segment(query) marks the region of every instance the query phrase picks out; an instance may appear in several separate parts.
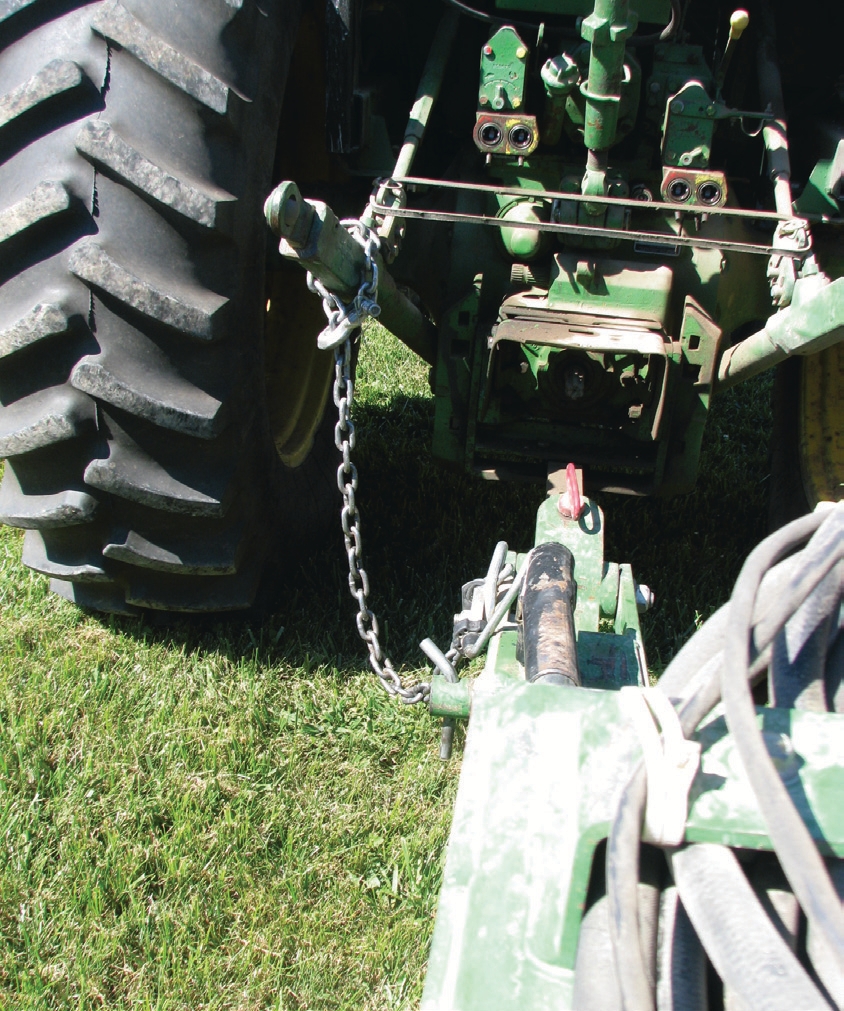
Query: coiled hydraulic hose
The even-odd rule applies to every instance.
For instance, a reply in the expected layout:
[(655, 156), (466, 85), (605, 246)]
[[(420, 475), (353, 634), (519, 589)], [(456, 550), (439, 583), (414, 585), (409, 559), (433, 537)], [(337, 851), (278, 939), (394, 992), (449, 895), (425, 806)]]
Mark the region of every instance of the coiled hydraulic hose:
[[(768, 668), (776, 636), (790, 632), (809, 616), (825, 629), (827, 695), (833, 697), (842, 677), (833, 667), (841, 658), (842, 583), (844, 575), (844, 509), (844, 502), (797, 520), (764, 541), (749, 557), (737, 581), (732, 600), (717, 612), (679, 653), (659, 683), (676, 707), (684, 734), (690, 735), (723, 695), (726, 717), (762, 809), (776, 853), (805, 914), (818, 956), (812, 964), (825, 993), (821, 994), (787, 945), (776, 946), (777, 973), (767, 978), (751, 971), (750, 945), (719, 945), (699, 916), (695, 926), (714, 965), (730, 975), (729, 985), (752, 978), (756, 987), (750, 1006), (786, 1009), (796, 993), (809, 1002), (790, 1006), (822, 1007), (838, 1005), (844, 977), (844, 917), (841, 902), (818, 851), (775, 771), (757, 727), (750, 686)], [(643, 950), (637, 912), (641, 829), (648, 790), (643, 763), (634, 770), (620, 800), (607, 845), (607, 898), (609, 925), (622, 1007), (630, 1011), (654, 1008), (656, 995), (648, 971), (649, 953)], [(700, 868), (722, 867), (726, 876), (734, 875), (728, 854), (684, 855), (700, 847), (687, 847), (672, 856), (684, 884), (677, 881), (682, 902), (701, 908), (696, 896), (711, 874), (684, 873), (682, 869), (700, 861)], [(748, 928), (765, 914), (742, 873), (744, 884), (739, 912)], [(783, 557), (810, 539), (808, 547), (783, 561)], [(808, 642), (812, 636), (798, 627), (796, 638)]]

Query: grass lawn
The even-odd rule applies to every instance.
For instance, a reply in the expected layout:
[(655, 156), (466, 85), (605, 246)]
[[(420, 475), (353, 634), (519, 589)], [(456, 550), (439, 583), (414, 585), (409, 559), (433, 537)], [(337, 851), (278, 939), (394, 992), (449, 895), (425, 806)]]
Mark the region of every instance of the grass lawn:
[[(12, 1009), (349, 1009), (415, 1008), (419, 999), (460, 763), (460, 740), (451, 764), (438, 762), (436, 728), (424, 710), (392, 703), (368, 674), (346, 584), (340, 534), (318, 554), (285, 598), (262, 619), (163, 623), (87, 615), (47, 592), (46, 581), (21, 567), (19, 531), (1, 528), (0, 550), (0, 1007)], [(432, 413), (424, 366), (377, 329), (365, 343), (358, 371), (360, 504), (373, 599), (395, 663), (422, 669), (418, 641), (428, 634), (446, 644), (461, 582), (483, 573), (496, 539), (526, 550), (542, 488), (489, 485), (436, 468), (428, 453)], [(629, 562), (658, 597), (643, 626), (651, 668), (657, 673), (696, 625), (726, 599), (745, 554), (765, 533), (770, 384), (764, 377), (725, 395), (712, 410), (699, 489), (680, 501), (606, 499), (608, 558)]]

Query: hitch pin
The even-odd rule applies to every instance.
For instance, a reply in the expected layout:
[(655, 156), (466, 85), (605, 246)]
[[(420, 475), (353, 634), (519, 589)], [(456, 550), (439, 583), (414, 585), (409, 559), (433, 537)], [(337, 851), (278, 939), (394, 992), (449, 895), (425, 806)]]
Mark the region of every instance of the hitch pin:
[(557, 508), (562, 518), (577, 520), (583, 511), (584, 504), (581, 496), (580, 485), (583, 475), (578, 473), (574, 463), (569, 463), (565, 469), (566, 483), (565, 491), (560, 495)]

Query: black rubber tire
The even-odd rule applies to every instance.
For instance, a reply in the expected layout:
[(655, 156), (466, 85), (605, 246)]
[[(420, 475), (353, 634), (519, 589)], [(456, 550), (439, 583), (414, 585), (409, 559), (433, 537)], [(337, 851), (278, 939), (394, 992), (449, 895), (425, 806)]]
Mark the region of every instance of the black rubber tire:
[(334, 506), (336, 456), (327, 418), (308, 458), (295, 470), (281, 466), (270, 435), (263, 372), (265, 226), (261, 205), (270, 188), (284, 84), (299, 16), (299, 0), (130, 0), (90, 3), (68, 0), (0, 0), (0, 455), (7, 459), (0, 495), (0, 520), (27, 529), (22, 556), (27, 565), (52, 577), (52, 588), (85, 607), (135, 614), (138, 608), (215, 612), (249, 606), (278, 531), (289, 561)]

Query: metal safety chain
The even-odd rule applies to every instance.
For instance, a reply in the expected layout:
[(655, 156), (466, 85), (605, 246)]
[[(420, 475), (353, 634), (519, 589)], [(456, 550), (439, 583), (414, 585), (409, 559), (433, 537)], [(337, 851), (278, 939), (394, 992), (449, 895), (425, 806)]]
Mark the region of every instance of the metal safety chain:
[(378, 269), (376, 258), (379, 246), (376, 234), (359, 220), (342, 222), (361, 245), (366, 255), (364, 278), (353, 301), (346, 305), (309, 273), (307, 279), (309, 289), (321, 296), (328, 323), (318, 339), (319, 348), (333, 348), (335, 357), (334, 401), (339, 418), (335, 426), (335, 443), (343, 458), (337, 470), (337, 484), (343, 498), (341, 520), (349, 568), (348, 582), (351, 595), (358, 605), (356, 624), (359, 635), (367, 647), (370, 665), (388, 694), (397, 697), (405, 704), (427, 702), (430, 692), (429, 682), (417, 682), (404, 686), (390, 659), (381, 648), (379, 622), (368, 601), (370, 590), (368, 575), (362, 565), (362, 542), (357, 504), (358, 474), (350, 455), (355, 446), (355, 427), (351, 417), (355, 385), (351, 377), (352, 337), (367, 317), (377, 317), (381, 310), (377, 303)]
[(364, 278), (353, 300), (345, 305), (337, 295), (329, 291), (311, 272), (307, 272), (307, 285), (310, 291), (320, 296), (328, 323), (316, 340), (321, 350), (336, 348), (345, 341), (351, 339), (367, 317), (377, 318), (381, 311), (377, 301), (378, 279), (378, 267), (375, 257), (379, 248), (378, 238), (374, 232), (358, 219), (346, 219), (341, 222), (364, 249), (366, 260)]

